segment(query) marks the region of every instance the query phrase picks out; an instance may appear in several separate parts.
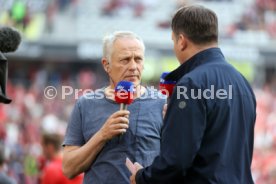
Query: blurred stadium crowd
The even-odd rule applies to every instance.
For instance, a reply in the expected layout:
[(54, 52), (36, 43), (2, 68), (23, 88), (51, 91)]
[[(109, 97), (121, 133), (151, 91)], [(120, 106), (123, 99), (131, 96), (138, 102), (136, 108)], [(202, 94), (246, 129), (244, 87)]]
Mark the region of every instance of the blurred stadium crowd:
[[(74, 89), (98, 89), (107, 83), (107, 79), (100, 65), (99, 57), (90, 58), (84, 62), (80, 59), (68, 62), (57, 57), (49, 60), (44, 58), (26, 58), (22, 60), (20, 55), (8, 55), (9, 63), (9, 78), (7, 94), (14, 101), (9, 105), (0, 105), (0, 142), (5, 145), (6, 166), (5, 171), (20, 184), (34, 184), (38, 183), (43, 165), (43, 157), (41, 143), (41, 132), (49, 132), (64, 135), (68, 119), (77, 96), (82, 95), (81, 91), (62, 99), (61, 94), (61, 86), (70, 86)], [(54, 40), (69, 30), (69, 36), (78, 34), (87, 35), (89, 41), (100, 41), (102, 36), (91, 24), (99, 25), (104, 24), (106, 28), (95, 27), (101, 30), (119, 28), (110, 26), (107, 19), (112, 19), (116, 22), (120, 22), (120, 19), (127, 19), (135, 25), (148, 24), (155, 27), (149, 30), (149, 35), (153, 35), (157, 32), (164, 32), (170, 42), (170, 24), (169, 20), (172, 13), (179, 6), (193, 1), (181, 0), (171, 0), (168, 5), (160, 0), (107, 0), (103, 1), (85, 0), (12, 0), (8, 1), (0, 0), (0, 24), (16, 27), (23, 33), (25, 41), (42, 42), (46, 39)], [(253, 65), (251, 69), (255, 71), (254, 78), (250, 80), (255, 92), (257, 100), (257, 119), (255, 129), (255, 147), (252, 166), (253, 173), (256, 184), (276, 184), (276, 60), (274, 59), (270, 65), (264, 68), (262, 78), (260, 79), (261, 72)], [(276, 0), (247, 0), (242, 2), (233, 0), (207, 0), (203, 1), (195, 1), (218, 9), (223, 6), (235, 4), (236, 9), (227, 11), (239, 16), (232, 18), (222, 30), (221, 42), (235, 39), (236, 35), (241, 32), (244, 36), (248, 33), (256, 32), (264, 34), (268, 41), (267, 45), (275, 45), (276, 35)], [(57, 88), (57, 96), (54, 100), (45, 98), (44, 89), (48, 86), (53, 86)], [(82, 23), (80, 17), (91, 17), (91, 22), (87, 22), (84, 32), (80, 32), (81, 28), (71, 28), (72, 21), (77, 25)], [(146, 46), (150, 50), (152, 40), (146, 35), (142, 35), (144, 27), (136, 30), (145, 40)], [(158, 74), (144, 81), (145, 84), (158, 85)], [(160, 3), (166, 11), (162, 12), (162, 16), (153, 14), (153, 10), (160, 10)], [(222, 14), (224, 18), (233, 16), (231, 15)], [(154, 22), (148, 22), (149, 15)], [(124, 22), (117, 26), (123, 26)], [(276, 48), (273, 52), (276, 56)]]

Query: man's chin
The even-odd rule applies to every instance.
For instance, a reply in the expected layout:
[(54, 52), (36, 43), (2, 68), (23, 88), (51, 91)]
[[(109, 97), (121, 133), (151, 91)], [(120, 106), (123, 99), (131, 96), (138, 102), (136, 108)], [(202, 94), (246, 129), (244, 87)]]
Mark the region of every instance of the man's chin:
[(127, 78), (124, 80), (134, 83), (135, 87), (136, 86), (140, 84), (140, 80), (139, 80), (136, 78)]

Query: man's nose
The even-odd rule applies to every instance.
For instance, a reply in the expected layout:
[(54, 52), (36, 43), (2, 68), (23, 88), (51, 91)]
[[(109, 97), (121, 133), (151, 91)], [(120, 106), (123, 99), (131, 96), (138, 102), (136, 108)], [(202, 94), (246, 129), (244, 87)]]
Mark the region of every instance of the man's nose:
[(134, 58), (133, 57), (129, 63), (129, 70), (136, 70), (137, 68), (137, 64)]

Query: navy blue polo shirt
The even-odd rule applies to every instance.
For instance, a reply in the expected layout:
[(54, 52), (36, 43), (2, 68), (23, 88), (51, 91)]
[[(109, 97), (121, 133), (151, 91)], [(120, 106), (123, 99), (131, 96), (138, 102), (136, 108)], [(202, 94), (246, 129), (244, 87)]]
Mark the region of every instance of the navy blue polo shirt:
[(166, 79), (177, 81), (164, 121), (161, 137), (161, 152), (155, 159), (152, 165), (145, 168), (137, 172), (136, 179), (137, 184), (226, 184), (249, 184), (253, 183), (251, 172), (251, 165), (253, 148), (254, 132), (254, 127), (256, 115), (256, 105), (254, 93), (245, 78), (225, 60), (224, 56), (219, 48), (211, 48), (200, 52), (169, 74)]

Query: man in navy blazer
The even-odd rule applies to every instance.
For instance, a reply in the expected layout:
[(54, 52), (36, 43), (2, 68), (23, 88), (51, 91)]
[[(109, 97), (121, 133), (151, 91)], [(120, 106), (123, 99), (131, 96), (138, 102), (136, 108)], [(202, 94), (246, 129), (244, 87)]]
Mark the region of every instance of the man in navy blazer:
[(164, 126), (162, 130), (161, 145), (161, 151), (154, 161), (151, 165), (142, 169), (137, 163), (130, 179), (132, 184), (244, 184), (252, 184), (251, 164), (253, 151), (254, 129), (256, 114), (256, 104), (254, 94), (250, 86), (244, 77), (226, 61), (221, 51), (218, 47), (218, 21), (215, 13), (207, 8), (200, 6), (186, 6), (177, 11), (172, 20), (172, 39), (174, 43), (174, 48), (175, 54), (181, 65), (178, 68), (167, 75), (166, 79), (177, 81), (164, 121)]

